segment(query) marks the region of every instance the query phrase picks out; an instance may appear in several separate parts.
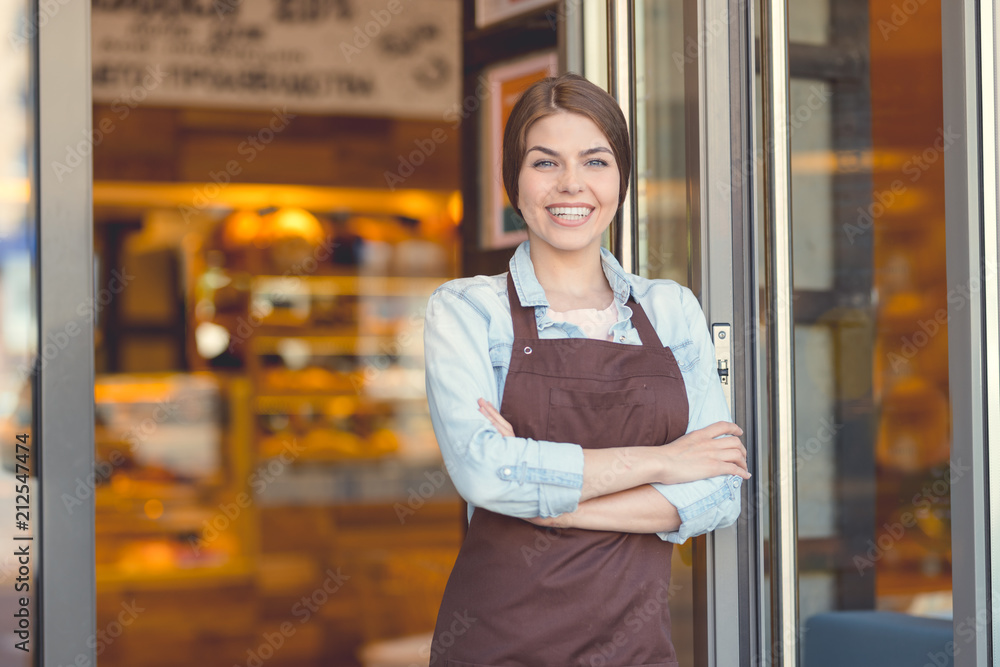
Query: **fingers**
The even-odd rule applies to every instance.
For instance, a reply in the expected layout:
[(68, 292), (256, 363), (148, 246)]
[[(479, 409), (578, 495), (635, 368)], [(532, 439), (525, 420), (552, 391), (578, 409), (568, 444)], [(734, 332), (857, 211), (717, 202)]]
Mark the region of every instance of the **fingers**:
[[(743, 435), (743, 429), (733, 422), (719, 421), (692, 433), (700, 432), (703, 435), (714, 439), (719, 438), (721, 443), (725, 446), (730, 446), (737, 445), (744, 459), (747, 459), (747, 451), (739, 437)], [(723, 436), (735, 436), (734, 440)]]
[(506, 422), (493, 405), (488, 401), (482, 398), (478, 399), (479, 411), (492, 421), (493, 421), (496, 426), (501, 421)]
[(716, 438), (727, 435), (740, 436), (743, 434), (743, 430), (735, 423), (724, 421), (720, 421), (700, 429), (707, 437)]
[(738, 475), (746, 479), (748, 479), (752, 476), (748, 469), (748, 463), (746, 459), (741, 456), (738, 460), (730, 462), (735, 467), (735, 471), (730, 473)]
[(480, 397), (478, 401), (480, 413), (487, 417), (491, 422), (503, 436), (514, 436), (514, 432), (511, 425), (490, 402)]
[(734, 475), (742, 477), (744, 479), (748, 479), (753, 475), (749, 472), (747, 458), (733, 449), (724, 451), (718, 451), (713, 455), (714, 462), (710, 465), (713, 470), (711, 476), (726, 475)]
[(736, 445), (736, 449), (739, 451), (740, 455), (744, 460), (747, 458), (748, 454), (747, 450), (744, 444), (737, 438), (729, 438), (723, 440), (731, 440), (730, 445)]
[[(745, 477), (748, 477), (748, 465), (745, 453), (734, 448), (730, 448), (723, 450), (718, 450), (716, 456), (726, 470), (720, 473), (738, 474)], [(734, 465), (740, 472), (733, 472), (727, 468)]]
[(740, 477), (746, 480), (751, 478), (752, 474), (748, 471), (746, 462), (744, 460), (742, 464), (734, 465), (732, 470), (727, 474), (732, 474)]
[(733, 447), (739, 449), (745, 458), (748, 452), (739, 437), (743, 434), (743, 430), (737, 425), (731, 422), (717, 422), (708, 426), (690, 432), (677, 440), (685, 439), (692, 443), (710, 443), (716, 447), (724, 448)]
[(748, 480), (751, 476), (748, 467), (748, 451), (739, 437), (743, 432), (739, 426), (730, 422), (717, 422), (706, 427), (691, 432), (674, 442), (681, 449), (677, 450), (681, 460), (698, 467), (705, 466), (698, 478), (704, 478), (722, 475), (735, 475)]

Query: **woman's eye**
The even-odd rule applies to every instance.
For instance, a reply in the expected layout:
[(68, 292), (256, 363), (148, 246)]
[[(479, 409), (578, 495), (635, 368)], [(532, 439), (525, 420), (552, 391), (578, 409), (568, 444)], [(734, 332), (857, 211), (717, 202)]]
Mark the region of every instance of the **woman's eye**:
[(591, 165), (604, 167), (608, 166), (608, 162), (602, 159), (592, 159), (586, 164)]
[(536, 168), (541, 167), (545, 167), (550, 166), (555, 164), (550, 160), (539, 160), (532, 164)]

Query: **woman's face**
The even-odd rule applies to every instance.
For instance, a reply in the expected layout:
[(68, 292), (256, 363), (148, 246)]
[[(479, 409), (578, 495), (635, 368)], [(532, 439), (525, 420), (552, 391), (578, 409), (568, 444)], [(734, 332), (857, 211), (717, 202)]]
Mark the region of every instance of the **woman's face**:
[(540, 243), (546, 248), (566, 252), (599, 247), (602, 235), (617, 211), (619, 194), (619, 170), (608, 140), (600, 128), (586, 116), (567, 112), (558, 112), (533, 122), (526, 135), (526, 152), (519, 176), (519, 208), (527, 224), (533, 252)]

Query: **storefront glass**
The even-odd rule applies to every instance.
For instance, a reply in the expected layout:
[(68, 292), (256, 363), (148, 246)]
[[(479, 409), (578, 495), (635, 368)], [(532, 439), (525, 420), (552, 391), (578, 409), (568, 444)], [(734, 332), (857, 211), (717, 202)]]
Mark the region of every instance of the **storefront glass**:
[(0, 135), (0, 370), (0, 511), (4, 520), (0, 534), (4, 555), (0, 560), (0, 613), (7, 621), (8, 630), (0, 647), (0, 663), (14, 667), (32, 665), (38, 639), (36, 571), (40, 556), (38, 498), (35, 382), (38, 368), (36, 361), (38, 334), (37, 303), (37, 281), (38, 263), (34, 171), (36, 160), (34, 66), (32, 54), (37, 27), (31, 15), (32, 2), (8, 2), (0, 5), (0, 34), (6, 36), (5, 53), (0, 63), (0, 122), (5, 130)]
[[(444, 471), (429, 422), (423, 386), (422, 313), (431, 290), (455, 273), (450, 194), (425, 192), (423, 206), (389, 195), (362, 215), (325, 212), (365, 195), (360, 191), (319, 189), (298, 193), (297, 206), (261, 212), (225, 199), (242, 190), (237, 186), (214, 201), (220, 212), (205, 213), (188, 225), (182, 220), (183, 201), (170, 208), (136, 200), (128, 207), (107, 205), (112, 197), (136, 197), (132, 186), (96, 184), (95, 245), (104, 275), (128, 282), (103, 313), (97, 352), (96, 407), (98, 468), (110, 471), (97, 490), (97, 626), (112, 622), (131, 599), (149, 611), (102, 655), (102, 665), (155, 665), (163, 651), (193, 662), (208, 654), (228, 663), (250, 664), (282, 643), (280, 664), (354, 664), (389, 640), (406, 640), (414, 659), (420, 659), (461, 537), (462, 507)], [(289, 196), (285, 185), (258, 185), (252, 191), (279, 202)], [(133, 218), (121, 217), (133, 205)]]
[(119, 637), (97, 649), (101, 667), (192, 664), (379, 665), (387, 653), (424, 665), (442, 592), (462, 538), (464, 507), (446, 475), (432, 432), (424, 390), (422, 319), (428, 296), (457, 272), (459, 219), (459, 108), (459, 4), (447, 1), (387, 6), (383, 3), (220, 3), (211, 15), (189, 7), (94, 2), (94, 85), (94, 242), (100, 320), (96, 337), (96, 569), (98, 629), (128, 617)]
[[(685, 94), (685, 81), (693, 80), (697, 65), (697, 49), (691, 46), (684, 22), (685, 2), (636, 2), (634, 18), (637, 47), (635, 57), (637, 109), (636, 194), (638, 206), (637, 229), (639, 274), (651, 278), (670, 278), (684, 285), (692, 285), (692, 255), (698, 251), (693, 246), (697, 237), (689, 222), (689, 197), (698, 195), (688, 179), (688, 151), (693, 138), (689, 136), (687, 122), (698, 104)], [(671, 568), (671, 634), (680, 664), (695, 664), (697, 628), (696, 606), (703, 595), (696, 587), (694, 575), (694, 539), (675, 547)]]
[[(437, 458), (421, 392), (420, 308), (435, 285), (457, 274), (458, 165), (454, 120), (299, 114), (287, 124), (266, 111), (146, 102), (160, 82), (139, 72), (129, 98), (95, 105), (94, 127), (107, 129), (95, 151), (95, 240), (100, 321), (96, 350), (98, 627), (108, 627), (126, 610), (142, 610), (120, 638), (100, 648), (102, 664), (152, 665), (212, 661), (355, 665), (393, 650), (420, 652), (461, 537), (461, 507)], [(801, 664), (810, 665), (832, 619), (852, 624), (851, 611), (903, 612), (903, 619), (951, 614), (950, 487), (966, 470), (950, 467), (946, 304), (954, 295), (945, 291), (943, 155), (953, 140), (941, 117), (941, 42), (938, 5), (816, 0), (789, 7), (794, 273), (799, 611)], [(639, 273), (698, 287), (697, 162), (697, 59), (708, 48), (681, 2), (635, 2)], [(673, 633), (681, 664), (697, 664), (699, 604), (712, 581), (696, 580), (690, 544), (674, 551)], [(259, 37), (230, 2), (206, 32), (226, 47), (191, 80), (193, 88), (210, 80)], [(174, 17), (146, 17), (126, 25), (165, 42), (164, 53), (207, 54)], [(769, 567), (767, 447), (758, 451), (760, 504), (746, 507), (745, 519), (762, 527), (764, 573)], [(360, 18), (304, 2), (281, 21), (337, 20), (353, 26)], [(387, 58), (441, 35), (422, 27), (405, 40), (388, 40)], [(782, 651), (781, 636), (765, 641), (753, 664), (769, 661)], [(406, 189), (380, 187), (387, 161)], [(142, 48), (137, 41), (102, 41), (108, 53)], [(243, 152), (243, 141), (268, 129), (264, 148)], [(430, 86), (442, 62), (429, 60), (420, 80)], [(98, 84), (113, 85), (121, 71), (103, 67)], [(760, 167), (762, 152), (741, 163), (747, 174)], [(122, 9), (115, 3), (98, 3), (95, 17)], [(767, 341), (768, 314), (762, 311), (758, 341)], [(4, 245), (4, 304), (10, 282)], [(761, 405), (770, 390), (760, 374)], [(280, 71), (282, 85), (301, 80)], [(359, 83), (337, 78), (344, 91)]]
[[(895, 624), (916, 636), (951, 632), (951, 538), (950, 487), (964, 472), (950, 467), (950, 419), (948, 399), (947, 294), (945, 267), (944, 153), (955, 139), (943, 124), (940, 11), (939, 3), (913, 4), (912, 12), (888, 0), (830, 3), (817, 11), (814, 3), (790, 6), (790, 96), (788, 132), (792, 151), (792, 203), (794, 340), (800, 664), (814, 664), (817, 648), (832, 639), (850, 642), (853, 631), (879, 623)], [(859, 610), (902, 613), (861, 616)], [(916, 616), (938, 619), (918, 623)]]
[(697, 172), (697, 159), (691, 164), (692, 143), (697, 157), (696, 120), (690, 132), (688, 126), (697, 110), (696, 88), (686, 91), (685, 84), (697, 80), (698, 52), (694, 36), (685, 31), (685, 2), (637, 2), (635, 17), (637, 46), (636, 59), (637, 130), (636, 181), (635, 187), (639, 208), (638, 221), (639, 264), (642, 275), (652, 278), (668, 278), (691, 286), (693, 265), (691, 257), (697, 253), (696, 240), (688, 216), (692, 197), (697, 198), (697, 191), (688, 178), (690, 171)]

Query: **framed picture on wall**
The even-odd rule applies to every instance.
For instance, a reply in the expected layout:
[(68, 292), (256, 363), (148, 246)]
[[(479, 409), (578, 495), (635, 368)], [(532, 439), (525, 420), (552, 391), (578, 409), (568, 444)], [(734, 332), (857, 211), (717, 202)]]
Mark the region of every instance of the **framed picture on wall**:
[(476, 0), (475, 9), (475, 24), (477, 28), (482, 28), (532, 10), (549, 5), (556, 5), (556, 0)]
[(483, 249), (499, 249), (515, 246), (528, 237), (523, 222), (508, 199), (502, 182), (501, 163), (503, 130), (512, 109), (520, 95), (534, 82), (558, 74), (557, 53), (553, 50), (539, 52), (528, 57), (491, 66), (484, 71), (488, 91), (487, 104), (482, 116), (481, 137), (481, 187), (480, 238)]

